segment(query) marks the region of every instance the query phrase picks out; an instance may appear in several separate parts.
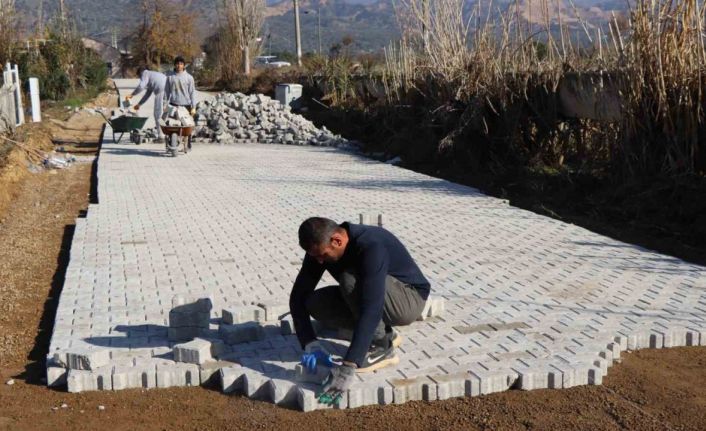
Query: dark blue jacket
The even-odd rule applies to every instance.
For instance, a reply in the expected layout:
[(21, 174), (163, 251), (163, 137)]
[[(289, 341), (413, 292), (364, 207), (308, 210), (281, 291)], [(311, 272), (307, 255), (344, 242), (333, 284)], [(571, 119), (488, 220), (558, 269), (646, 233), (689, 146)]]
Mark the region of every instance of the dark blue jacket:
[(356, 325), (350, 347), (344, 360), (361, 364), (372, 341), (375, 329), (382, 318), (384, 305), (386, 276), (389, 275), (417, 289), (421, 297), (426, 300), (431, 286), (404, 246), (392, 233), (381, 227), (344, 223), (340, 226), (348, 231), (349, 241), (341, 259), (337, 262), (320, 264), (308, 254), (304, 258), (302, 267), (295, 281), (290, 297), (290, 309), (297, 335), (302, 347), (316, 338), (305, 303), (319, 282), (324, 271), (328, 271), (337, 280), (345, 269), (357, 275), (357, 282), (361, 291), (360, 318)]

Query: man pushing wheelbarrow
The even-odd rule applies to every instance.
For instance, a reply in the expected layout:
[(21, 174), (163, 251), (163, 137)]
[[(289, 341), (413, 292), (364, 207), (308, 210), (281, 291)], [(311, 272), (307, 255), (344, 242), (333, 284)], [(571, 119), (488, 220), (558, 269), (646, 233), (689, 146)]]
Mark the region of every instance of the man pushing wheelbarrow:
[(166, 148), (174, 157), (177, 153), (180, 139), (184, 145), (184, 152), (188, 152), (191, 148), (193, 130), (195, 125), (193, 118), (196, 104), (196, 95), (194, 79), (185, 69), (185, 61), (181, 56), (177, 56), (174, 61), (174, 71), (168, 74), (165, 90), (165, 99), (167, 106), (167, 111), (163, 116), (160, 125), (162, 131), (166, 136)]

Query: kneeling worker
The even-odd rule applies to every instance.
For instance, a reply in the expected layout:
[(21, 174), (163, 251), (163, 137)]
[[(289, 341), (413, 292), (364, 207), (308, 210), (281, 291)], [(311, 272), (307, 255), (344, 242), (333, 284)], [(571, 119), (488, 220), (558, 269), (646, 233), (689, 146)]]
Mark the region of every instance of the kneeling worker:
[[(302, 267), (296, 279), (290, 297), (290, 308), (297, 336), (303, 348), (323, 360), (328, 354), (318, 341), (309, 316), (330, 327), (353, 330), (352, 340), (341, 366), (332, 368), (321, 398), (330, 401), (339, 398), (349, 387), (356, 372), (367, 372), (400, 362), (393, 349), (401, 343), (400, 336), (391, 327), (411, 324), (420, 317), (430, 290), (430, 285), (404, 246), (392, 233), (381, 227), (344, 223), (340, 225), (330, 219), (315, 217), (306, 220), (300, 225), (298, 233), (300, 246), (306, 251)], [(339, 285), (314, 290), (325, 270), (337, 280)]]

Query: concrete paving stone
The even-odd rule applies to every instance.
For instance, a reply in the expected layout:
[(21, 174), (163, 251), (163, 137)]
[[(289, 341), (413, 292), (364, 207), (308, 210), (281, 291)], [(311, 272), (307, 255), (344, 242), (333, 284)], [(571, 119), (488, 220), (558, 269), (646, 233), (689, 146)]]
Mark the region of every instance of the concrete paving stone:
[(270, 401), (278, 405), (288, 407), (296, 407), (297, 403), (297, 386), (295, 383), (288, 380), (274, 378), (267, 381)]
[(197, 338), (189, 342), (175, 345), (173, 348), (174, 358), (176, 362), (183, 362), (197, 364), (201, 364), (214, 358), (225, 352), (227, 347), (221, 340), (209, 340)]
[(222, 312), (222, 319), (223, 323), (232, 325), (233, 324), (239, 324), (249, 322), (264, 322), (266, 320), (266, 313), (264, 309), (255, 305), (242, 305), (223, 309)]
[(295, 367), (295, 377), (297, 382), (307, 383), (322, 384), (327, 377), (329, 376), (331, 369), (327, 367), (321, 366), (317, 366), (316, 372), (310, 373), (302, 364), (297, 364)]
[(68, 368), (78, 370), (91, 370), (103, 367), (109, 364), (111, 360), (110, 355), (110, 350), (97, 348), (72, 348), (66, 352), (66, 363)]
[(269, 378), (259, 371), (249, 369), (245, 368), (242, 377), (243, 381), (242, 386), (244, 394), (249, 398), (261, 400), (269, 400), (270, 392), (268, 385)]
[(280, 320), (286, 317), (290, 313), (289, 304), (280, 302), (270, 301), (262, 301), (256, 304), (258, 306), (265, 310), (265, 321), (273, 321)]
[(296, 388), (297, 399), (297, 403), (300, 410), (307, 412), (320, 409), (328, 407), (321, 405), (318, 401), (318, 391), (321, 390), (313, 385), (298, 385)]
[(113, 390), (119, 390), (131, 388), (154, 388), (157, 386), (156, 381), (156, 365), (139, 367), (133, 366), (113, 366), (112, 379)]
[(359, 407), (379, 404), (378, 387), (365, 385), (358, 385), (348, 390), (347, 394), (348, 404), (347, 408), (355, 408)]
[(85, 370), (69, 369), (66, 378), (68, 391), (72, 393), (99, 390), (112, 390), (112, 367), (109, 366), (101, 368), (97, 368), (93, 370)]
[(156, 366), (156, 385), (160, 388), (164, 388), (178, 386), (192, 386), (200, 384), (200, 378), (198, 366), (194, 364), (178, 363), (156, 364)]
[(66, 385), (67, 381), (66, 380), (68, 370), (66, 368), (57, 366), (47, 366), (47, 386), (54, 387)]
[(293, 321), (290, 315), (285, 318), (280, 320), (280, 330), (282, 335), (290, 335), (295, 334), (295, 332), (293, 322)]
[(407, 379), (390, 379), (389, 382), (393, 389), (393, 400), (394, 404), (402, 404), (408, 401), (419, 400), (436, 400), (436, 385), (434, 381), (424, 376)]
[(207, 328), (210, 320), (210, 312), (177, 312), (173, 310), (169, 314), (169, 327), (171, 328), (192, 327)]
[(219, 327), (219, 334), (222, 340), (227, 344), (236, 344), (248, 342), (261, 341), (265, 339), (265, 330), (258, 322), (248, 322), (244, 323), (231, 325), (227, 324), (221, 324)]
[(199, 369), (199, 379), (201, 385), (205, 385), (220, 382), (222, 386), (222, 378), (220, 372), (222, 368), (236, 368), (240, 365), (230, 361), (216, 360), (212, 360), (198, 365)]
[(473, 366), (468, 370), (474, 377), (478, 379), (479, 394), (484, 395), (504, 391), (510, 388), (516, 381), (516, 375), (501, 371), (490, 371), (477, 366)]
[[(485, 196), (477, 190), (369, 160), (344, 151), (303, 146), (263, 145), (200, 145), (188, 155), (175, 158), (144, 157), (164, 152), (159, 144), (144, 144), (137, 150), (126, 142), (111, 142), (109, 129), (98, 160), (100, 204), (90, 204), (85, 218), (78, 220), (48, 352), (64, 360), (48, 364), (58, 376), (68, 363), (67, 350), (106, 349), (112, 353), (107, 368), (125, 366), (122, 362), (134, 355), (135, 368), (160, 362), (162, 371), (187, 364), (170, 361), (172, 345), (199, 337), (221, 338), (214, 311), (249, 304), (265, 306), (260, 341), (233, 344), (235, 359), (246, 359), (247, 369), (264, 377), (295, 382), (295, 369), (302, 351), (292, 333), (285, 303), (304, 256), (296, 241), (296, 229), (304, 218), (318, 213), (339, 221), (358, 222), (359, 215), (384, 214), (386, 227), (402, 240), (433, 286), (423, 320), (398, 329), (404, 337), (400, 366), (357, 379), (344, 404), (349, 408), (368, 403), (376, 391), (379, 404), (394, 402), (393, 387), (385, 380), (431, 378), (437, 399), (460, 393), (460, 378), (445, 380), (441, 376), (468, 373), (463, 395), (475, 395), (508, 389), (512, 385), (544, 386), (544, 373), (561, 381), (561, 387), (599, 383), (622, 351), (640, 348), (706, 344), (706, 298), (702, 295), (706, 268), (679, 261), (508, 205), (505, 201)], [(316, 331), (341, 356), (349, 345), (342, 335), (313, 321)], [(206, 299), (191, 309), (195, 316), (173, 318), (171, 323), (188, 325), (169, 329), (172, 309)], [(97, 380), (74, 373), (72, 388), (94, 388)], [(297, 389), (297, 401), (306, 409), (323, 408)], [(269, 391), (253, 384), (252, 394), (270, 400)], [(116, 81), (120, 91), (129, 91), (136, 81)], [(227, 371), (231, 386), (246, 379)], [(269, 247), (271, 238), (290, 238), (275, 248)], [(432, 386), (422, 387), (422, 398), (433, 398)], [(328, 274), (319, 285), (336, 284)], [(436, 368), (426, 366), (425, 355), (431, 357)], [(198, 373), (213, 377), (213, 367)], [(170, 384), (186, 383), (167, 376)], [(349, 198), (340, 203), (341, 192)]]
[(197, 337), (205, 335), (206, 330), (202, 327), (185, 327), (171, 328), (171, 326), (168, 330), (168, 340), (176, 342), (184, 342), (189, 341)]

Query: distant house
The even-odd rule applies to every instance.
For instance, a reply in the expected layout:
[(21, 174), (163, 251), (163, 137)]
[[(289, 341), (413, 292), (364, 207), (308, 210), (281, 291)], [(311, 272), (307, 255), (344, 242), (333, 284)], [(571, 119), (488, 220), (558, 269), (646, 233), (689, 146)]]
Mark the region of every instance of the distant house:
[(129, 53), (112, 47), (112, 46), (96, 40), (84, 37), (82, 40), (84, 47), (91, 49), (99, 54), (105, 63), (108, 69), (108, 73), (109, 77), (114, 78), (122, 77), (122, 60), (127, 57)]

